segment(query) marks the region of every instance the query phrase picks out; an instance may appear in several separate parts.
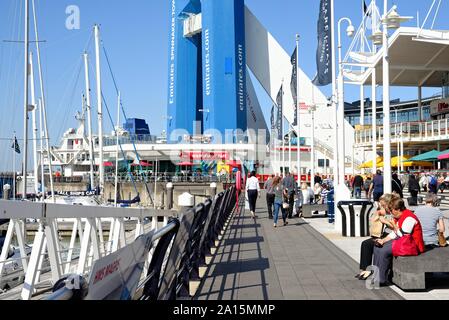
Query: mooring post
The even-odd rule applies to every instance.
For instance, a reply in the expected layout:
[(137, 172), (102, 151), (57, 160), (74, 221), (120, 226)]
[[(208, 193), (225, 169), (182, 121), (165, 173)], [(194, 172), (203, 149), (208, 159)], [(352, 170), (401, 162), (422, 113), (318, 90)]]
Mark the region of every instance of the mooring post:
[(3, 200), (9, 200), (9, 191), (11, 190), (11, 186), (9, 184), (5, 184), (3, 187)]
[(166, 208), (167, 210), (171, 210), (173, 207), (173, 198), (174, 188), (173, 183), (169, 182), (166, 186), (167, 194)]
[(214, 182), (210, 184), (210, 195), (212, 199), (212, 201), (215, 197), (217, 193), (217, 183)]

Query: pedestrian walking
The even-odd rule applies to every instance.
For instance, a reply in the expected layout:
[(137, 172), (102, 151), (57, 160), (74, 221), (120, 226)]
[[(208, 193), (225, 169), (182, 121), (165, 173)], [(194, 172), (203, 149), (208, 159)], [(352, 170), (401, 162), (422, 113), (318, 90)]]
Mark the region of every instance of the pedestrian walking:
[(398, 175), (396, 173), (392, 175), (392, 192), (398, 194), (401, 199), (403, 198), (403, 187), (401, 182), (399, 179)]
[(248, 198), (250, 209), (251, 216), (255, 219), (257, 217), (255, 213), (256, 211), (256, 206), (257, 198), (260, 197), (260, 187), (259, 180), (256, 176), (256, 172), (254, 171), (250, 173), (250, 178), (247, 180), (246, 187)]
[(356, 175), (353, 180), (352, 185), (352, 187), (354, 191), (354, 197), (357, 199), (361, 199), (361, 195), (363, 184), (363, 177), (360, 175)]
[(266, 199), (268, 211), (269, 219), (273, 219), (273, 214), (275, 195), (273, 189), (273, 184), (275, 176), (273, 175), (269, 177), (269, 179), (265, 182), (264, 187), (265, 191), (266, 189)]
[(288, 204), (286, 201), (288, 198), (288, 193), (287, 189), (283, 189), (282, 182), (280, 177), (276, 177), (273, 182), (273, 189), (275, 196), (274, 213), (273, 217), (274, 221), (274, 228), (277, 228), (277, 225), (279, 217), (280, 210), (282, 214), (282, 218), (285, 226), (288, 224), (287, 219), (287, 209)]
[(382, 196), (384, 192), (383, 180), (382, 171), (377, 169), (376, 174), (373, 179), (373, 183), (371, 186), (370, 193), (371, 191), (373, 195), (373, 199), (375, 202), (379, 202), (380, 197)]
[(289, 207), (287, 211), (288, 215), (288, 218), (291, 219), (293, 214), (294, 204), (294, 199), (296, 188), (296, 184), (294, 179), (290, 171), (282, 181), (282, 184), (283, 188), (287, 190), (287, 202), (289, 205)]
[(408, 182), (410, 194), (411, 194), (411, 198), (408, 199), (408, 205), (411, 206), (417, 206), (418, 204), (418, 194), (420, 191), (420, 185), (415, 175), (411, 174)]

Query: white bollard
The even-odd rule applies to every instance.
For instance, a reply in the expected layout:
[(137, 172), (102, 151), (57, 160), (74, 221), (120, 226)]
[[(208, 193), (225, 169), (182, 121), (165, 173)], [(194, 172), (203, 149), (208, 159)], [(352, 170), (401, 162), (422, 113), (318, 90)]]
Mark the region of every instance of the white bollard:
[(185, 192), (178, 197), (178, 206), (182, 209), (189, 209), (194, 207), (195, 203), (194, 196), (186, 192)]

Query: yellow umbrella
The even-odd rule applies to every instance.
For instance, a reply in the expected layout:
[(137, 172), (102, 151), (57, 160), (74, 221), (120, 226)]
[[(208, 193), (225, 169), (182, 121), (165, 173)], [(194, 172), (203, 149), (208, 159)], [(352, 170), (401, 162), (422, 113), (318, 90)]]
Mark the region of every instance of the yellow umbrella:
[[(403, 162), (405, 162), (411, 158), (410, 156), (406, 156), (400, 157), (396, 156), (398, 157), (393, 157), (391, 160), (391, 167), (398, 167), (398, 163), (400, 166), (400, 160), (401, 158)], [(381, 167), (385, 166), (384, 165), (384, 162), (379, 163), (381, 164), (377, 164)]]
[[(364, 169), (373, 168), (373, 161), (371, 160), (372, 161), (368, 161), (362, 164), (359, 168), (360, 169)], [(383, 159), (382, 157), (377, 157), (376, 162), (376, 164), (382, 163)], [(378, 164), (377, 166), (379, 166)]]
[[(400, 166), (401, 164), (401, 159), (402, 161), (402, 165), (405, 167), (420, 167), (418, 166), (425, 167), (431, 167), (434, 165), (430, 162), (424, 161), (407, 161), (412, 158), (410, 157), (412, 156), (405, 156), (401, 157), (395, 157), (391, 159), (391, 166), (396, 168)], [(383, 163), (378, 164), (378, 166), (383, 167), (385, 163), (381, 162)]]

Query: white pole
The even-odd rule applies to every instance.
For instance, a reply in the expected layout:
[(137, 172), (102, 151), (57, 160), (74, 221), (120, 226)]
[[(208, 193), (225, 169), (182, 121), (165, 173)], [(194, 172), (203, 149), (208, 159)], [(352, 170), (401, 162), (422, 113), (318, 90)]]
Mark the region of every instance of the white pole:
[(104, 189), (104, 165), (103, 142), (103, 115), (102, 98), (101, 77), (100, 54), (100, 36), (99, 25), (94, 25), (95, 41), (96, 63), (97, 93), (98, 123), (99, 145), (99, 159), (100, 189), (100, 194), (103, 195)]
[(312, 106), (311, 112), (312, 118), (312, 136), (311, 155), (311, 185), (313, 188), (313, 184), (315, 175), (315, 115), (314, 117), (315, 110), (315, 106)]
[[(383, 112), (384, 116), (383, 123), (383, 128), (384, 160), (384, 193), (388, 194), (392, 192), (391, 175), (392, 177), (391, 166), (391, 143), (390, 139), (391, 135), (390, 128), (390, 94), (389, 57), (388, 30), (387, 26), (387, 22), (385, 19), (383, 22), (383, 44), (384, 48), (383, 53)], [(388, 1), (384, 0), (384, 18), (388, 17), (387, 16), (388, 10)]]
[(90, 90), (89, 64), (88, 55), (87, 53), (84, 53), (85, 78), (86, 94), (86, 99), (88, 114), (88, 125), (89, 145), (90, 167), (90, 184), (92, 189), (96, 188), (95, 187), (94, 170), (94, 143), (93, 139), (92, 118), (92, 108)]
[(117, 126), (115, 131), (116, 135), (116, 160), (115, 165), (116, 163), (115, 174), (115, 205), (117, 208), (118, 196), (118, 167), (119, 147), (119, 137), (120, 117), (120, 110), (121, 94), (119, 90), (118, 96), (117, 115)]
[[(373, 174), (375, 174), (377, 170), (377, 88), (376, 69), (374, 66), (372, 69), (372, 128), (372, 150)], [(372, 3), (372, 10), (373, 14), (372, 21), (372, 32), (374, 33), (377, 29), (376, 18), (374, 14), (376, 7), (375, 0)], [(376, 44), (373, 43), (373, 54), (375, 54), (377, 50)]]
[(341, 26), (341, 21), (345, 20), (351, 23), (349, 19), (343, 17), (338, 24), (338, 42), (339, 64), (338, 87), (338, 102), (339, 100), (338, 109), (338, 137), (340, 141), (338, 150), (339, 156), (339, 184), (344, 186), (345, 180), (345, 160), (346, 156), (345, 149), (345, 131), (344, 124), (345, 126), (344, 109), (344, 79), (343, 72), (342, 55), (341, 32), (340, 28)]
[(49, 164), (50, 186), (53, 201), (55, 201), (54, 194), (53, 176), (52, 169), (52, 158), (50, 153), (48, 128), (47, 127), (47, 120), (46, 101), (44, 93), (44, 87), (42, 67), (40, 55), (39, 35), (38, 31), (37, 18), (35, 7), (35, 0), (32, 0), (33, 14), (34, 25), (35, 33), (36, 47), (38, 67), (39, 74), (39, 78), (41, 97), (41, 101), (42, 111), (44, 118), (45, 136), (47, 140), (46, 143)]
[(296, 36), (296, 45), (297, 51), (296, 49), (297, 55), (296, 59), (297, 67), (297, 85), (296, 89), (297, 93), (297, 105), (295, 106), (297, 109), (297, 132), (296, 130), (297, 136), (297, 161), (298, 181), (298, 186), (300, 186), (301, 182), (301, 151), (300, 139), (301, 129), (300, 123), (301, 115), (300, 111), (301, 111), (300, 107), (299, 98), (299, 77), (298, 73), (299, 69), (299, 45), (300, 37), (298, 33)]
[(154, 209), (156, 209), (156, 205), (157, 189), (157, 185), (158, 169), (158, 160), (156, 157), (155, 166), (155, 173), (154, 190), (154, 199), (153, 203), (154, 205)]
[[(397, 143), (397, 154), (399, 160), (401, 155), (400, 148), (400, 141), (399, 128), (398, 117), (397, 106), (395, 109), (395, 136)], [(398, 168), (399, 170), (399, 165)]]
[(27, 194), (27, 175), (28, 141), (28, 94), (29, 84), (28, 80), (29, 62), (29, 0), (25, 0), (25, 26), (24, 30), (25, 34), (25, 48), (24, 61), (25, 59), (24, 68), (24, 132), (23, 139), (24, 143), (23, 158), (23, 176), (22, 183), (23, 181), (22, 192), (22, 198), (26, 200)]
[(34, 184), (35, 194), (37, 195), (39, 192), (38, 177), (39, 179), (38, 168), (38, 158), (37, 143), (38, 133), (36, 113), (37, 106), (36, 102), (35, 91), (34, 75), (33, 56), (32, 52), (30, 52), (29, 55), (30, 80), (31, 100), (31, 104), (34, 108), (32, 112), (33, 147), (33, 155), (34, 177)]
[(404, 153), (404, 146), (403, 133), (402, 124), (401, 122), (400, 129), (400, 136), (401, 152), (401, 157), (400, 161), (401, 167), (401, 171), (404, 171), (404, 165), (403, 161)]
[(292, 134), (291, 128), (289, 123), (289, 136), (288, 134), (289, 140), (289, 172), (292, 173), (292, 149), (291, 151), (292, 146), (291, 139), (292, 139), (291, 132)]
[(42, 101), (40, 98), (38, 103), (39, 111), (39, 120), (40, 140), (40, 158), (41, 178), (41, 187), (43, 195), (42, 201), (43, 200), (45, 199), (45, 182), (44, 161), (44, 156), (43, 152), (44, 148), (43, 145), (44, 137), (45, 137), (43, 128), (42, 111)]
[(338, 139), (338, 122), (337, 99), (337, 95), (336, 72), (336, 62), (335, 39), (335, 19), (334, 4), (334, 0), (331, 0), (331, 26), (332, 26), (331, 30), (332, 52), (332, 76), (333, 74), (332, 83), (332, 111), (336, 113), (334, 113), (334, 168), (333, 172), (334, 178), (334, 185), (336, 186), (340, 184), (339, 177), (339, 159), (338, 144), (339, 146)]
[(16, 134), (14, 131), (13, 147), (14, 145), (13, 154), (13, 200), (16, 200), (16, 153), (15, 148)]

